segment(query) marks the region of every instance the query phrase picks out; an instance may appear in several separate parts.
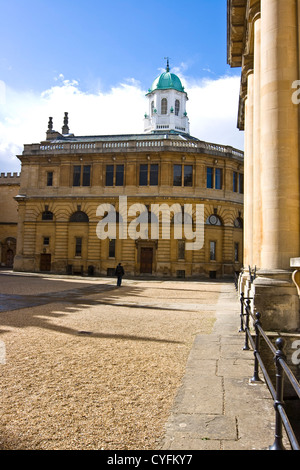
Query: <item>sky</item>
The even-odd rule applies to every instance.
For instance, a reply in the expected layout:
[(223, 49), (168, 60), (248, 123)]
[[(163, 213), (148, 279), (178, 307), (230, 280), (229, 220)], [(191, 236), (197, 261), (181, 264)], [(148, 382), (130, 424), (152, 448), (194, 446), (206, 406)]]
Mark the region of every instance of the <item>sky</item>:
[(190, 124), (190, 134), (199, 139), (243, 149), (245, 136), (237, 128), (237, 118), (240, 81), (240, 68), (232, 69), (227, 63), (227, 0), (146, 1), (140, 0), (50, 0), (0, 0), (0, 172), (11, 172), (20, 171), (20, 162), (16, 156), (22, 153), (23, 145), (40, 142), (45, 139), (49, 116), (53, 117), (54, 129), (61, 132), (64, 112), (68, 112), (70, 131), (76, 135), (89, 135), (143, 133), (143, 117), (148, 108), (146, 93), (154, 80), (166, 67), (166, 57), (169, 57), (171, 71), (180, 77), (189, 97), (187, 108)]

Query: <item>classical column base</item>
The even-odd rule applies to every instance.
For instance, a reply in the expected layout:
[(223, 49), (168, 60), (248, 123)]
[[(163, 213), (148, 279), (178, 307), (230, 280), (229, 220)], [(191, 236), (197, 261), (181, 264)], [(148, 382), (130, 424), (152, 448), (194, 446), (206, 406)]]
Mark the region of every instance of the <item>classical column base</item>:
[(240, 296), (243, 293), (245, 297), (248, 297), (249, 289), (248, 290), (249, 276), (249, 271), (248, 271), (244, 268), (243, 267), (239, 276), (238, 285), (238, 292)]
[(252, 284), (250, 295), (253, 299), (253, 304), (256, 312), (261, 313), (261, 320), (263, 329), (267, 331), (296, 332), (300, 327), (299, 300), (297, 289), (293, 281), (291, 271), (281, 270), (259, 270), (256, 275), (256, 278)]

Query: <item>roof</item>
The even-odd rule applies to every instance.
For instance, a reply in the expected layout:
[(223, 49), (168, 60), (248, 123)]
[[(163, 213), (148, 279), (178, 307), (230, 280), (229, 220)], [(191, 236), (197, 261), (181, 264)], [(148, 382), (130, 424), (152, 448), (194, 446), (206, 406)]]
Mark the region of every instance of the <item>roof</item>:
[(179, 140), (199, 141), (199, 139), (188, 134), (181, 132), (173, 130), (165, 130), (163, 131), (155, 131), (151, 133), (135, 134), (124, 134), (102, 135), (76, 136), (72, 134), (67, 135), (63, 135), (56, 133), (56, 137), (51, 140), (52, 143), (57, 143), (68, 142), (72, 143), (81, 142), (100, 142), (113, 141), (117, 142), (126, 140), (127, 141), (152, 141), (164, 139)]
[(182, 85), (181, 81), (178, 76), (170, 72), (165, 72), (155, 79), (151, 87), (151, 89), (149, 89), (149, 93), (151, 93), (156, 90), (159, 90), (174, 89), (181, 92), (184, 92), (184, 88)]
[(247, 0), (227, 0), (227, 63), (232, 67), (242, 67), (242, 58), (244, 50), (245, 24), (245, 20), (247, 5)]
[(54, 154), (54, 155), (77, 154), (95, 154), (113, 152), (113, 153), (142, 152), (159, 152), (163, 151), (186, 152), (192, 152), (198, 154), (207, 154), (217, 156), (228, 157), (236, 159), (242, 163), (244, 155), (242, 151), (228, 146), (201, 141), (197, 138), (187, 134), (179, 133), (172, 131), (167, 132), (157, 132), (150, 134), (130, 134), (108, 135), (92, 135), (86, 136), (64, 135), (54, 132), (53, 139), (34, 144), (25, 144), (23, 154), (17, 156), (21, 161), (24, 156), (38, 156)]

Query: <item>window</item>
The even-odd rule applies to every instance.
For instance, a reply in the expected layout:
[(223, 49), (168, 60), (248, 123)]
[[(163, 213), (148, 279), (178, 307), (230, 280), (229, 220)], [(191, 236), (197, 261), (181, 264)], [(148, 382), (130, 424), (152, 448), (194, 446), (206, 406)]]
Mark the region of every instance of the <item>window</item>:
[(75, 223), (89, 222), (89, 218), (87, 214), (86, 213), (79, 210), (75, 212), (70, 216), (70, 217), (69, 221)]
[(116, 165), (116, 172), (115, 185), (118, 186), (123, 186), (124, 184), (124, 165)]
[(140, 166), (139, 183), (140, 186), (147, 186), (148, 172), (148, 165), (146, 164), (141, 164)]
[(237, 172), (234, 171), (233, 174), (233, 192), (237, 192), (238, 190), (238, 176)]
[(181, 165), (175, 164), (173, 167), (173, 186), (183, 186), (187, 187), (193, 185), (193, 166), (191, 165)]
[(185, 258), (185, 241), (183, 240), (178, 240), (178, 260), (186, 259)]
[(239, 193), (242, 194), (244, 193), (244, 176), (243, 174), (239, 174)]
[(184, 186), (192, 186), (193, 184), (193, 169), (192, 165), (185, 165), (184, 168)]
[(182, 182), (182, 165), (174, 165), (173, 170), (173, 186), (181, 186)]
[(115, 258), (115, 252), (116, 240), (114, 239), (110, 239), (109, 242), (109, 257), (111, 258)]
[(216, 242), (214, 241), (210, 241), (210, 259), (211, 261), (215, 261), (216, 259)]
[(105, 181), (106, 186), (123, 186), (124, 184), (124, 166), (123, 164), (119, 164), (117, 165), (106, 165), (106, 183)]
[(77, 165), (73, 167), (73, 186), (80, 186), (81, 172), (81, 166), (77, 166)]
[(175, 100), (175, 115), (178, 116), (179, 114), (180, 106), (180, 102), (179, 100)]
[(83, 168), (83, 174), (82, 185), (85, 186), (90, 186), (90, 171), (91, 169), (90, 165), (84, 165)]
[(42, 220), (45, 221), (53, 220), (53, 213), (51, 211), (47, 210), (45, 210), (42, 214)]
[(47, 186), (53, 186), (53, 172), (51, 171), (52, 172), (47, 172)]
[(165, 114), (163, 115), (167, 114), (167, 109), (168, 105), (166, 97), (165, 99), (164, 97), (161, 101), (161, 114)]
[(213, 173), (213, 168), (209, 167), (207, 169), (207, 188), (212, 188), (214, 187), (214, 183), (213, 179), (214, 180), (213, 176), (214, 172)]
[(150, 186), (157, 186), (158, 184), (158, 164), (151, 164), (150, 167), (150, 180), (149, 182)]
[(114, 165), (106, 165), (106, 186), (113, 186), (114, 169)]
[(241, 194), (245, 193), (244, 192), (244, 175), (240, 173), (234, 171), (233, 174), (233, 192), (238, 192)]
[(207, 218), (206, 223), (208, 225), (221, 226), (222, 224), (222, 223), (218, 215), (214, 214), (212, 214)]
[(215, 171), (215, 189), (222, 189), (222, 169), (218, 168), (216, 168)]
[(239, 261), (239, 243), (235, 243), (234, 246), (234, 261), (237, 262)]
[(73, 168), (73, 186), (90, 186), (90, 178), (91, 166), (89, 165), (84, 165), (83, 168), (79, 165), (75, 165)]
[(242, 221), (241, 217), (237, 217), (234, 222), (234, 227), (237, 228), (243, 228), (243, 219)]
[(139, 185), (141, 186), (145, 186), (149, 185), (152, 186), (157, 186), (158, 184), (158, 174), (159, 168), (158, 164), (150, 164), (152, 165), (145, 164), (141, 164), (140, 166), (139, 181)]
[(154, 101), (152, 101), (151, 104), (151, 115), (155, 114), (154, 113)]
[(221, 168), (217, 168), (215, 169), (211, 167), (207, 167), (207, 188), (214, 189), (222, 189), (223, 183), (223, 172)]
[(82, 252), (82, 238), (80, 237), (76, 237), (75, 244), (75, 256), (81, 256)]
[(45, 246), (49, 246), (50, 242), (50, 237), (43, 237), (43, 245)]

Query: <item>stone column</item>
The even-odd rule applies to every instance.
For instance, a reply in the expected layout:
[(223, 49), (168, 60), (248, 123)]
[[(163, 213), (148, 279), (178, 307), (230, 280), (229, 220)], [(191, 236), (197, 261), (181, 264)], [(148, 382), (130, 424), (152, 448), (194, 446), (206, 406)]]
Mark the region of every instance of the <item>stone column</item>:
[(253, 258), (253, 71), (252, 69), (248, 71), (247, 78), (247, 95), (245, 99), (245, 139), (244, 162), (244, 215), (243, 248), (243, 272), (239, 281), (239, 293), (243, 292), (246, 297), (248, 295), (249, 287), (249, 266), (252, 266)]
[(261, 265), (260, 256), (261, 258), (262, 228), (261, 197), (260, 166), (261, 153), (260, 149), (261, 121), (260, 116), (261, 112), (260, 99), (261, 75), (261, 24), (260, 13), (254, 19), (254, 65), (253, 96), (254, 104), (253, 127), (253, 208), (253, 259), (252, 257), (253, 266), (260, 268)]
[(264, 0), (261, 5), (262, 13), (262, 65), (261, 88), (261, 170), (263, 225), (263, 234), (261, 258), (261, 267), (265, 269), (289, 269), (290, 258), (299, 255), (299, 160), (298, 137), (298, 108), (292, 102), (292, 82), (298, 78), (297, 61), (297, 28), (296, 5), (295, 0)]
[(266, 328), (291, 330), (299, 326), (299, 301), (295, 287), (291, 281), (290, 258), (299, 256), (299, 159), (298, 136), (298, 107), (292, 103), (292, 84), (298, 77), (297, 24), (296, 0), (264, 0), (261, 4), (261, 133), (260, 159), (262, 224), (261, 261), (259, 275), (254, 284), (256, 309), (264, 316), (264, 324)]
[(252, 266), (253, 258), (253, 249), (252, 245), (253, 237), (253, 165), (253, 91), (253, 70), (248, 72), (247, 83), (247, 98), (245, 104), (245, 142), (244, 165), (244, 264), (245, 268)]

